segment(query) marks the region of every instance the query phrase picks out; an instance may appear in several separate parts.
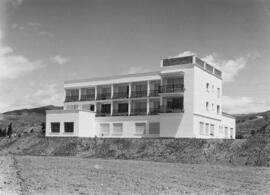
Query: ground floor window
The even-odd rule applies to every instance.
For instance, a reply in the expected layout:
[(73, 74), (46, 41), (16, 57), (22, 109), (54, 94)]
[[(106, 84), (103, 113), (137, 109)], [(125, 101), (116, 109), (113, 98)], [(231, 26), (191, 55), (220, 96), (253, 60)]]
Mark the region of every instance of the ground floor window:
[(233, 138), (233, 128), (230, 128), (230, 138)]
[(135, 123), (135, 134), (138, 135), (142, 135), (146, 133), (146, 123)]
[(214, 136), (214, 124), (211, 124), (210, 129), (210, 135), (213, 136)]
[(199, 129), (200, 135), (204, 135), (204, 124), (205, 123), (201, 122), (199, 124)]
[(225, 138), (228, 138), (228, 127), (225, 127)]
[(209, 124), (207, 122), (205, 125), (205, 134), (208, 135), (209, 135)]
[(55, 122), (51, 123), (51, 132), (54, 133), (59, 133), (60, 131), (60, 123), (58, 122)]
[(114, 123), (113, 126), (113, 135), (118, 135), (118, 136), (123, 134), (123, 124), (121, 123)]
[(160, 133), (160, 123), (158, 122), (151, 122), (153, 123), (149, 123), (149, 134), (159, 135)]
[(102, 123), (104, 124), (100, 124), (100, 130), (101, 136), (109, 136), (110, 134), (110, 125), (107, 123)]
[(74, 123), (72, 122), (65, 122), (64, 125), (64, 131), (68, 133), (70, 133), (74, 132)]

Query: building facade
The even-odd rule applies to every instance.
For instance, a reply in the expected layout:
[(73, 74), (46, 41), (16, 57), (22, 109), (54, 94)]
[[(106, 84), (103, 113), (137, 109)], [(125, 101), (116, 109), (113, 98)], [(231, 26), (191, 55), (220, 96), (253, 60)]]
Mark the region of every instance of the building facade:
[(222, 112), (222, 72), (194, 55), (182, 57), (165, 59), (161, 61), (160, 71), (144, 73), (116, 76), (103, 78), (87, 79), (72, 81), (67, 81), (64, 83), (65, 93), (64, 109), (47, 111), (46, 116), (46, 137), (54, 136), (101, 137), (121, 137), (130, 138), (153, 137), (218, 138), (222, 138), (235, 139), (235, 118)]

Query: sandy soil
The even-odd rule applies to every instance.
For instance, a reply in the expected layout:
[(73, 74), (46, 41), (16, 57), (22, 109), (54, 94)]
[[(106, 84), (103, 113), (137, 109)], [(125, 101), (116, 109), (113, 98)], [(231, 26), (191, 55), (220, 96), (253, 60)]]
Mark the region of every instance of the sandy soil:
[(21, 189), (20, 185), (20, 181), (17, 174), (18, 174), (15, 162), (13, 157), (11, 156), (0, 156), (0, 194), (8, 194), (6, 195), (20, 194), (20, 189)]
[(217, 166), (207, 165), (198, 165), (136, 161), (87, 159), (72, 157), (55, 157), (11, 156), (2, 156), (0, 159), (1, 164), (0, 171), (0, 188), (1, 194), (99, 194), (197, 194), (270, 194), (270, 168), (236, 167)]

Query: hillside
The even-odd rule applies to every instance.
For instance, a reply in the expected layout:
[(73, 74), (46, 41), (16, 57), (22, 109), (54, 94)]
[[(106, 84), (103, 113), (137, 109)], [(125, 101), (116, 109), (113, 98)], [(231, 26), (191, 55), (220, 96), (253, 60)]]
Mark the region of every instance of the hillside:
[(243, 114), (235, 115), (236, 119), (236, 127), (237, 135), (241, 135), (244, 137), (248, 137), (252, 134), (270, 134), (270, 111), (266, 111), (266, 112), (257, 113), (247, 114)]
[(58, 109), (62, 109), (62, 107), (52, 106), (54, 105), (49, 105), (47, 106), (40, 107), (29, 109), (24, 109), (11, 111), (0, 114), (0, 128), (6, 128), (10, 122), (12, 122), (14, 131), (19, 132), (27, 130), (33, 127), (34, 128), (40, 128), (40, 124), (45, 121), (45, 116), (46, 110)]

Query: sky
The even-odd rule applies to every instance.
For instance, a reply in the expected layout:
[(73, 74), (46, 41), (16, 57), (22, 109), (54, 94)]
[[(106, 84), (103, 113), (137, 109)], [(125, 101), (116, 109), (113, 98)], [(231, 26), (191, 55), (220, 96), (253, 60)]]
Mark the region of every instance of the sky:
[(270, 0), (132, 0), (0, 0), (0, 113), (14, 109), (27, 108), (48, 105), (62, 105), (64, 98), (63, 82), (69, 80), (150, 71), (154, 71), (159, 68), (161, 59), (185, 54), (194, 53), (208, 62), (223, 69), (223, 97), (224, 111), (231, 113), (244, 113), (270, 110)]

